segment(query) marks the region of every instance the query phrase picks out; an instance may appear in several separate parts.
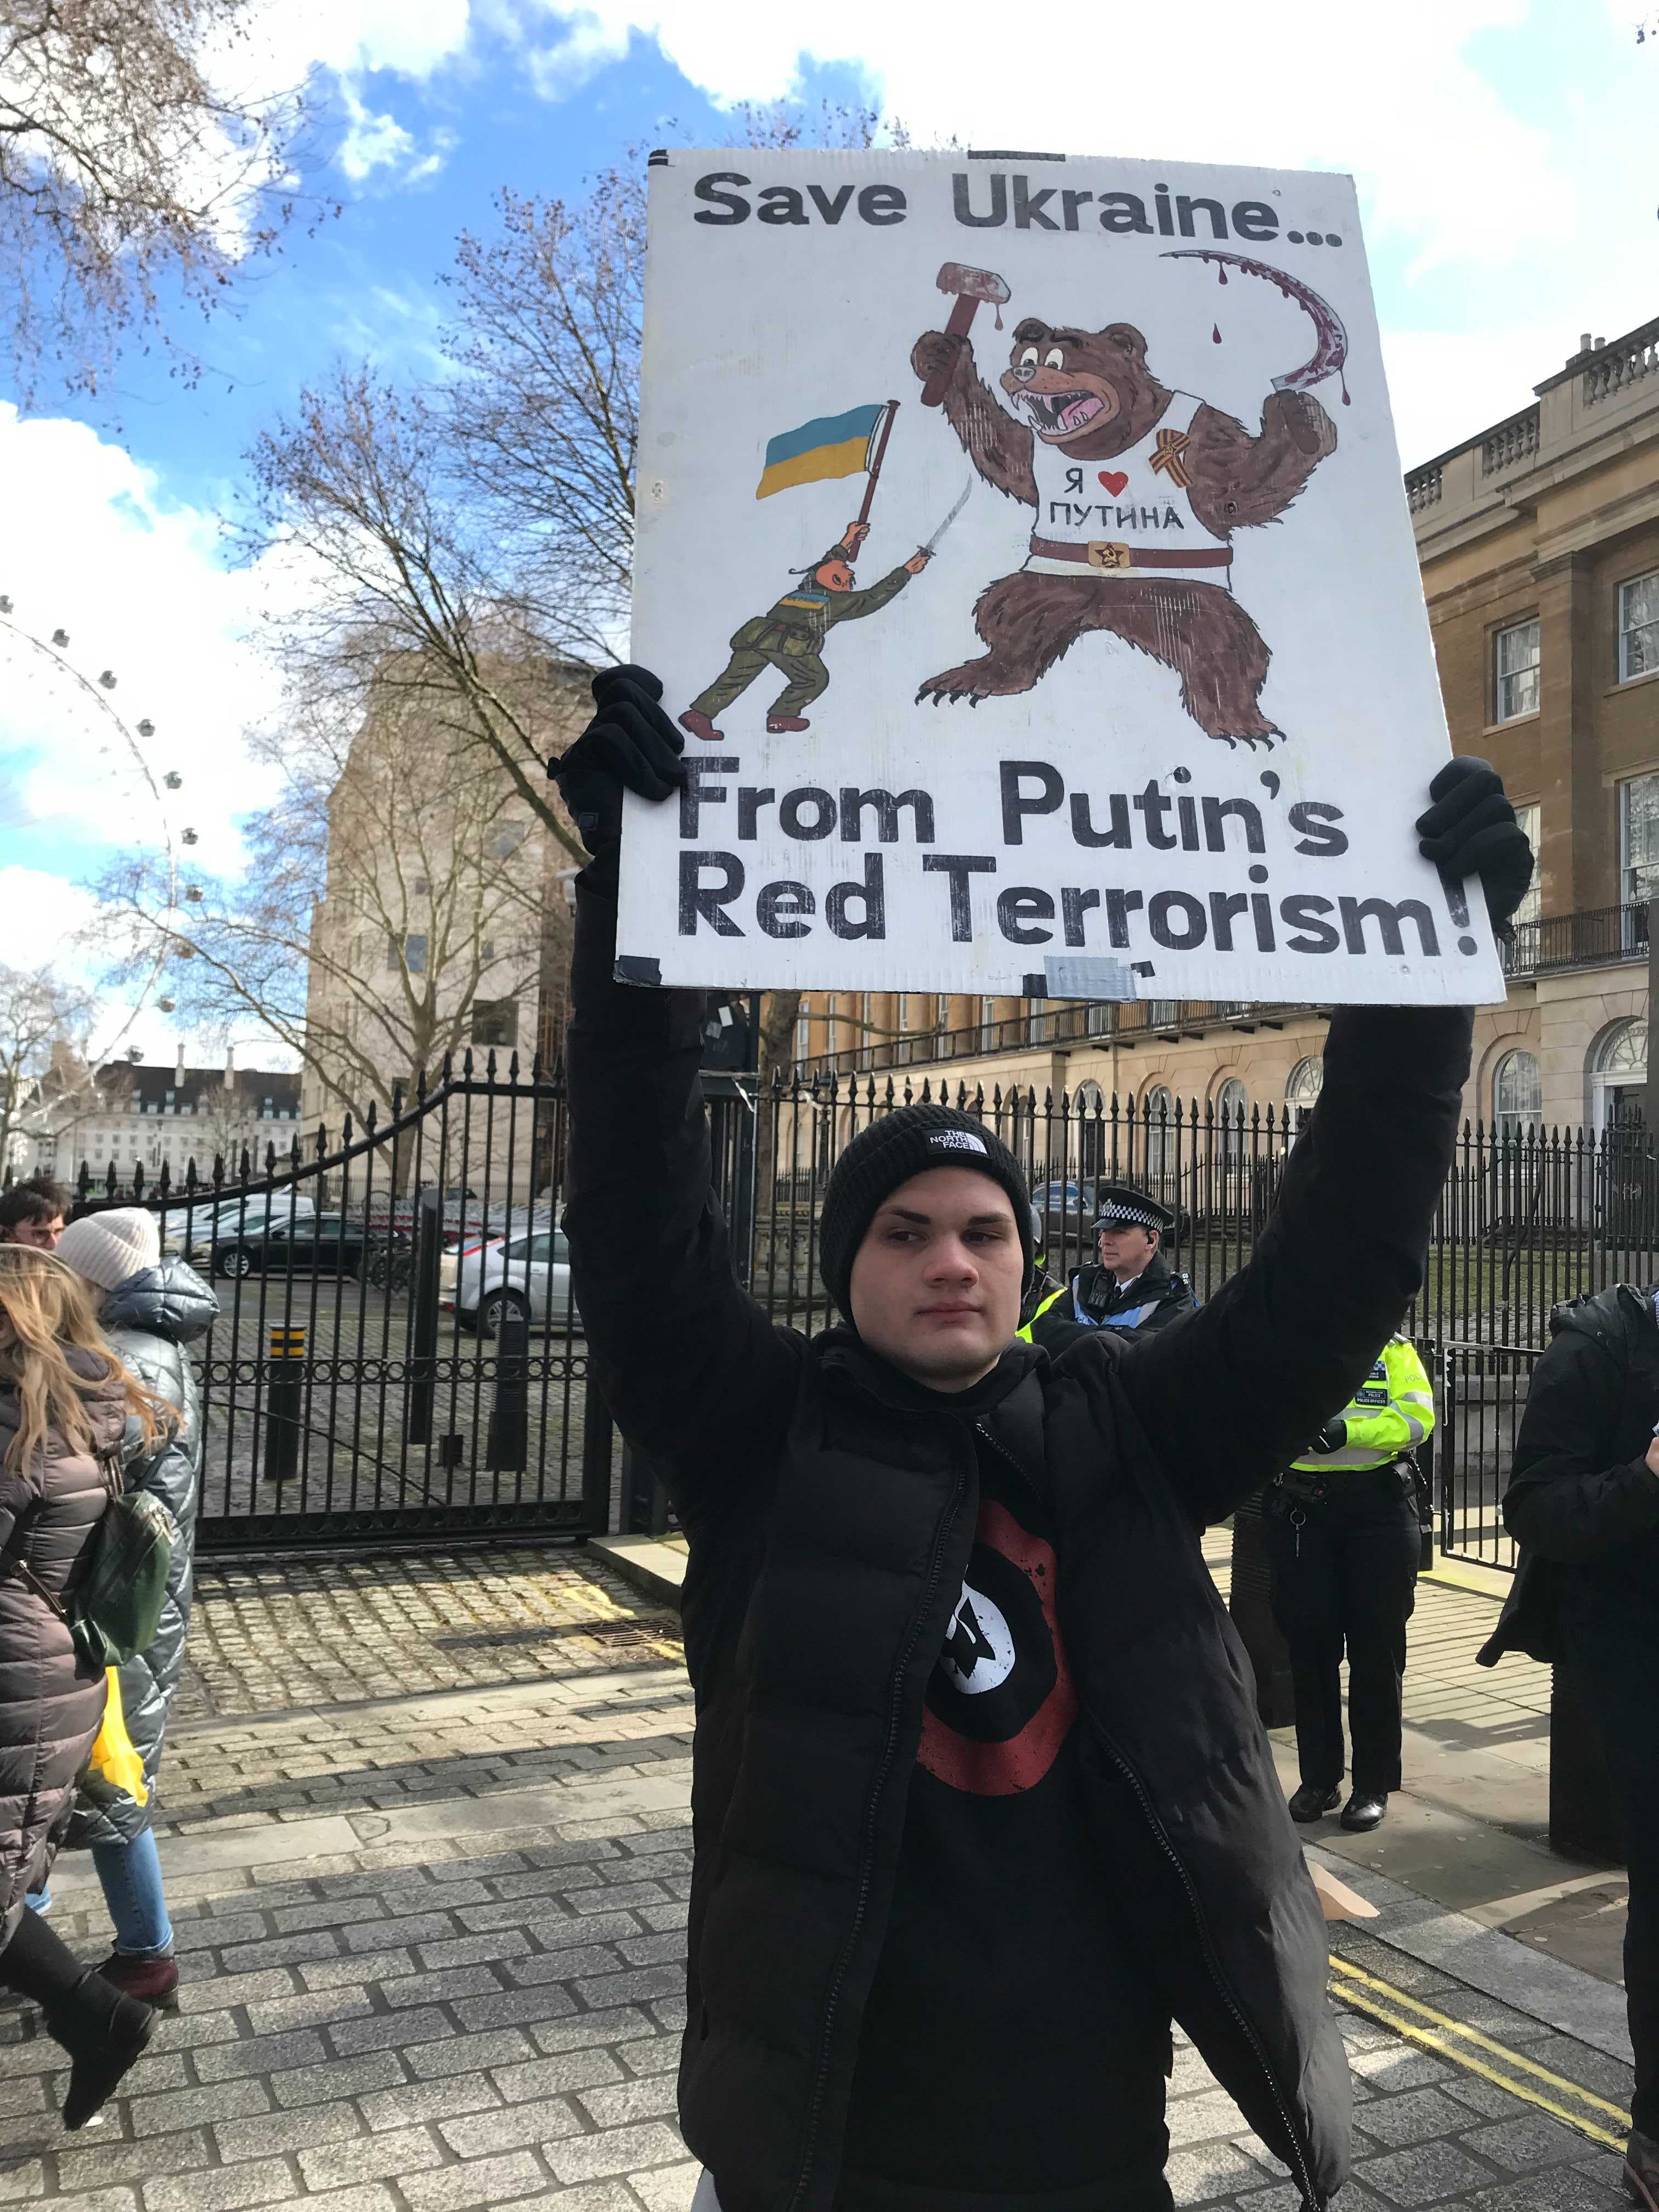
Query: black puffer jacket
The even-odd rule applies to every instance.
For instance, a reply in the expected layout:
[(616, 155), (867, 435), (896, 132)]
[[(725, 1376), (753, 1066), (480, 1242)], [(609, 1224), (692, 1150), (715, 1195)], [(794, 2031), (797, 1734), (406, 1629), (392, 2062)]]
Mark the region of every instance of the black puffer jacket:
[(11, 1564), (18, 1561), (58, 1601), (112, 1493), (126, 1419), (125, 1394), (118, 1379), (104, 1379), (99, 1361), (72, 1347), (66, 1357), (88, 1383), (84, 1394), (93, 1431), (94, 1453), (70, 1450), (55, 1433), (32, 1467), (15, 1474), (3, 1465), (20, 1423), (16, 1395), (0, 1384), (0, 1949), (11, 1939), (29, 1890), (44, 1885), (72, 1806), (77, 1778), (98, 1732), (106, 1698), (104, 1673), (80, 1657), (61, 1614)]
[[(626, 1435), (665, 1469), (691, 1544), (682, 1607), (697, 1706), (693, 1786), (695, 1857), (679, 2116), (688, 2144), (713, 2171), (726, 2212), (831, 2212), (862, 2010), (884, 1943), (928, 1677), (941, 1650), (969, 1555), (978, 1491), (974, 1437), (963, 1419), (901, 1405), (892, 1371), (841, 1329), (809, 1342), (774, 1326), (736, 1284), (710, 1182), (709, 1139), (699, 1090), (700, 1000), (613, 983), (614, 906), (580, 884), (568, 1063), (572, 1123), (568, 1212), (575, 1286), (601, 1386)], [(1370, 1010), (1333, 1018), (1322, 1094), (1250, 1266), (1199, 1314), (1139, 1341), (1096, 1330), (1054, 1361), (1021, 1345), (1005, 1355), (989, 1435), (1045, 1480), (1056, 1521), (1060, 1627), (1082, 1696), (1084, 1764), (1105, 1891), (1132, 1904), (1122, 1933), (1249, 2121), (1290, 2164), (1310, 2204), (1323, 2205), (1347, 2170), (1349, 2081), (1328, 2002), (1325, 1928), (1257, 1717), (1250, 1668), (1203, 1565), (1198, 1529), (1264, 1483), (1351, 1395), (1419, 1283), (1427, 1232), (1452, 1152), (1471, 1028), (1467, 1012)], [(640, 1327), (641, 1255), (665, 1327)]]
[(203, 1457), (200, 1393), (187, 1347), (204, 1334), (219, 1313), (218, 1301), (210, 1286), (182, 1260), (170, 1258), (131, 1277), (106, 1295), (98, 1317), (107, 1340), (131, 1373), (173, 1409), (179, 1420), (175, 1432), (126, 1467), (125, 1488), (154, 1494), (171, 1513), (178, 1531), (160, 1627), (151, 1645), (120, 1668), (120, 1686), (125, 1725), (143, 1762), (151, 1802), (144, 1808), (119, 1792), (84, 1791), (68, 1838), (72, 1847), (106, 1841), (129, 1843), (149, 1825), (170, 1704), (181, 1672), (191, 1601), (194, 1542)]
[(1659, 1412), (1659, 1332), (1651, 1293), (1623, 1284), (1565, 1303), (1550, 1315), (1551, 1343), (1533, 1370), (1503, 1505), (1506, 1527), (1522, 1548), (1517, 1575), (1493, 1635), (1478, 1656), (1487, 1666), (1511, 1649), (1552, 1663), (1563, 1656), (1562, 1616), (1593, 1613), (1647, 1655), (1659, 1655), (1659, 1480), (1644, 1463)]

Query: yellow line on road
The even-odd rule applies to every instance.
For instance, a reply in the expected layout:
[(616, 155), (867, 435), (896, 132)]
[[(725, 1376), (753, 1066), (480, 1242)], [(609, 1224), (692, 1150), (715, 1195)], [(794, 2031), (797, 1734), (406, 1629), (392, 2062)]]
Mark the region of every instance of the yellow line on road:
[[(1336, 1979), (1335, 1991), (1345, 2002), (1413, 2043), (1490, 2081), (1607, 2148), (1622, 2152), (1632, 2124), (1630, 2115), (1620, 2107), (1540, 2065), (1468, 2026), (1439, 2012), (1334, 1955), (1329, 1961)], [(1477, 2050), (1492, 2054), (1508, 2067), (1542, 2082), (1580, 2106), (1591, 2108), (1616, 2120), (1623, 2131), (1618, 2135), (1523, 2081), (1514, 2079), (1475, 2054)]]

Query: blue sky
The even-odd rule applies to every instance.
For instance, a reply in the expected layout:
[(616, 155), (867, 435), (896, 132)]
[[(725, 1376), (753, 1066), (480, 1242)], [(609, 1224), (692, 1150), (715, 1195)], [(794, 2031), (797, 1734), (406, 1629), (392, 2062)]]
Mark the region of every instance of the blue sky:
[[(1410, 0), (1291, 20), (1211, 0), (1071, 19), (1072, 52), (1010, 31), (1010, 10), (852, 0), (817, 15), (745, 0), (600, 0), (580, 15), (526, 0), (276, 0), (266, 21), (275, 67), (311, 79), (321, 108), (309, 181), (344, 211), (245, 275), (233, 310), (208, 329), (201, 386), (184, 393), (158, 356), (125, 362), (106, 402), (70, 405), (44, 392), (29, 418), (0, 404), (15, 532), (0, 583), (40, 635), (63, 623), (83, 674), (117, 669), (124, 711), (156, 721), (149, 766), (179, 770), (205, 858), (234, 864), (236, 819), (266, 788), (240, 749), (241, 728), (274, 708), (273, 679), (248, 635), (282, 598), (281, 579), (227, 568), (220, 531), (252, 436), (335, 359), (368, 356), (398, 376), (433, 371), (444, 307), (440, 279), (460, 228), (489, 229), (494, 191), (570, 194), (631, 143), (717, 143), (732, 136), (731, 104), (747, 98), (866, 98), (905, 119), (919, 139), (1352, 169), (1358, 179), (1402, 453), (1408, 464), (1459, 441), (1522, 404), (1588, 331), (1611, 337), (1659, 313), (1659, 41), (1636, 46), (1631, 0)], [(0, 888), (23, 928), (7, 957), (46, 958), (86, 907), (76, 887), (154, 811), (140, 773), (94, 708), (12, 649), (0, 698), (0, 804), (29, 834), (4, 855)], [(153, 1055), (173, 1049), (168, 1025), (149, 1017), (141, 1038)]]

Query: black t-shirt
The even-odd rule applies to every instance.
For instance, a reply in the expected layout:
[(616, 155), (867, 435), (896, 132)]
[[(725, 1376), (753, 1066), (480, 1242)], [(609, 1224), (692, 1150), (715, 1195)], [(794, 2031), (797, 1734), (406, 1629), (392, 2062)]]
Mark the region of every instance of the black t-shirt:
[(1162, 2177), (1168, 2146), (1163, 2116), (1169, 2021), (1126, 1953), (1111, 1914), (1107, 1871), (1087, 1830), (1076, 1727), (1078, 1700), (1057, 1626), (1053, 1534), (1036, 1487), (982, 1435), (977, 1440), (981, 1504), (960, 1603), (930, 1684), (889, 1928), (863, 2021), (835, 2212), (1163, 2212), (1172, 2202)]

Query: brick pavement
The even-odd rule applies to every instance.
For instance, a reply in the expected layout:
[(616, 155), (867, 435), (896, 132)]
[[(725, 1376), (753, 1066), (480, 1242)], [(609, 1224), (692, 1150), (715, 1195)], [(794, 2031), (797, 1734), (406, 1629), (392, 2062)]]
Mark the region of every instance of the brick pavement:
[[(569, 1551), (448, 1561), (204, 1577), (194, 1648), (194, 1717), (179, 1726), (171, 1755), (161, 1839), (185, 1975), (184, 2002), (99, 2129), (70, 2137), (55, 2121), (65, 2077), (27, 2008), (0, 2011), (0, 2203), (46, 2203), (66, 2212), (218, 2212), (305, 2202), (331, 2212), (443, 2212), (549, 2203), (566, 2212), (678, 2212), (696, 2182), (672, 2118), (690, 1843), (685, 1824), (691, 1712), (671, 1619)], [(1340, 2212), (1435, 2204), (1485, 2212), (1601, 2212), (1620, 2203), (1610, 2155), (1501, 2088), (1350, 2012), (1343, 2015), (1359, 2102), (1357, 2173)], [(1171, 2085), (1172, 2181), (1182, 2205), (1291, 2212), (1295, 2193), (1188, 2047)], [(1545, 2057), (1557, 2070), (1621, 2098), (1629, 2077), (1615, 2063), (1474, 1996), (1452, 1979), (1345, 1930), (1343, 1946), (1384, 1977)], [(57, 1923), (88, 1958), (99, 1956), (107, 1928), (85, 1862), (61, 1860)], [(341, 1621), (377, 1655), (356, 1659), (350, 1636), (313, 1654), (273, 1647)]]

